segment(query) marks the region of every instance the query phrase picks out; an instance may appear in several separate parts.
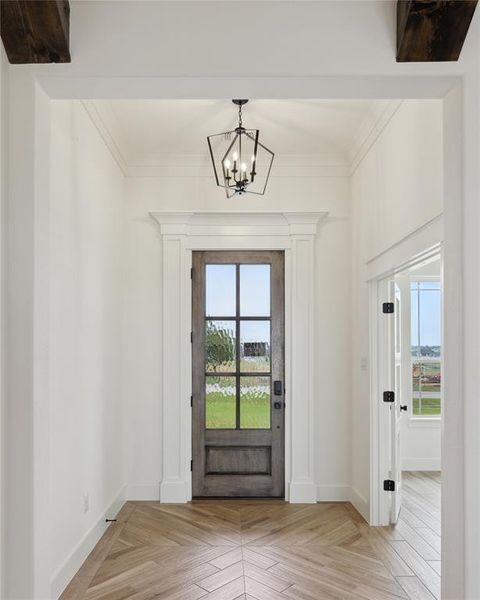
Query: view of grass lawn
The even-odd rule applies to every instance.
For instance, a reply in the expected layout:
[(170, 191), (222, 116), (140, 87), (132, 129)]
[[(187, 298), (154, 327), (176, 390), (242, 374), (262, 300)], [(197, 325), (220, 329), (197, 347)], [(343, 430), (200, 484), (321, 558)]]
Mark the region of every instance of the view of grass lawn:
[[(206, 394), (206, 429), (234, 429), (236, 425), (236, 398), (235, 377), (222, 377), (208, 376)], [(245, 429), (266, 429), (270, 427), (270, 399), (269, 386), (264, 384), (270, 380), (264, 377), (243, 377), (240, 398), (240, 428)]]
[(425, 359), (417, 361), (415, 359), (412, 364), (413, 368), (412, 373), (413, 377), (412, 382), (413, 397), (412, 412), (413, 416), (439, 416), (441, 413), (441, 364), (439, 360), (433, 360), (429, 362)]
[(420, 407), (420, 398), (413, 398), (413, 416), (439, 416), (441, 412), (440, 407), (440, 398), (435, 398), (421, 397), (421, 410)]

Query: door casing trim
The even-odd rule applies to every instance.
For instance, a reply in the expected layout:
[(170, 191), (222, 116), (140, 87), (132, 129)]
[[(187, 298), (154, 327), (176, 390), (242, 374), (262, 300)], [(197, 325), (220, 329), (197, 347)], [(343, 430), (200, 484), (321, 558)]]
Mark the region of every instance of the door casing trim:
[(315, 284), (315, 241), (321, 221), (328, 215), (327, 211), (302, 213), (294, 212), (243, 212), (239, 211), (197, 212), (150, 212), (160, 228), (162, 252), (162, 435), (162, 471), (160, 479), (160, 503), (181, 503), (190, 501), (192, 497), (190, 462), (192, 456), (191, 433), (192, 424), (190, 403), (192, 362), (190, 344), (191, 320), (191, 282), (190, 273), (193, 250), (283, 250), (285, 254), (285, 382), (286, 392), (285, 423), (285, 500), (294, 503), (314, 503), (317, 499), (314, 457), (314, 334), (311, 326), (314, 316)]
[[(382, 391), (388, 388), (388, 359), (380, 349), (387, 347), (388, 331), (388, 324), (381, 312), (382, 303), (388, 295), (388, 281), (393, 277), (424, 261), (438, 256), (443, 261), (443, 218), (441, 215), (425, 226), (408, 236), (383, 256), (381, 265), (373, 266), (368, 274), (372, 277), (368, 280), (370, 325), (369, 329), (370, 381), (371, 386), (370, 421), (370, 526), (385, 526), (390, 524), (390, 500), (388, 493), (384, 492), (382, 485), (383, 480), (389, 478), (390, 467), (389, 444), (389, 414), (382, 399)], [(444, 368), (442, 355), (442, 373)], [(424, 250), (419, 252), (419, 247)]]

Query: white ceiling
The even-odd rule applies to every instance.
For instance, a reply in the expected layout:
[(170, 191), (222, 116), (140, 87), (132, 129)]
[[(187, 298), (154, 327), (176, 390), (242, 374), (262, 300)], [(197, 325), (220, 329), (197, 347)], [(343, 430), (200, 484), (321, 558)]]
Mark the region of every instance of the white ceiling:
[[(311, 156), (311, 164), (318, 163), (350, 164), (390, 104), (388, 101), (370, 100), (251, 100), (244, 108), (244, 123), (247, 127), (260, 129), (261, 141), (275, 152), (276, 160), (284, 164), (295, 164), (295, 157), (305, 159)], [(237, 122), (237, 108), (228, 100), (104, 100), (92, 103), (90, 107), (102, 121), (102, 125), (126, 165), (143, 165), (164, 162), (172, 157), (195, 157), (197, 161), (208, 160), (207, 135), (223, 132), (234, 128)]]

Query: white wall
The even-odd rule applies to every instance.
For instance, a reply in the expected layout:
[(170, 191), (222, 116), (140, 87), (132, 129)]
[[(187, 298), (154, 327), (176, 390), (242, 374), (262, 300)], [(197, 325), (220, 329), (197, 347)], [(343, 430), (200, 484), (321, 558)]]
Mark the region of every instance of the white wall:
[(408, 235), (440, 214), (443, 209), (442, 186), (442, 103), (434, 100), (416, 101), (405, 100), (363, 159), (352, 177), (352, 356), (352, 421), (353, 425), (352, 444), (352, 486), (361, 497), (369, 499), (370, 467), (369, 445), (370, 441), (369, 372), (364, 361), (369, 357), (369, 307), (367, 279), (367, 263), (389, 249)]
[(5, 253), (4, 249), (5, 241), (4, 231), (7, 188), (7, 172), (8, 168), (7, 161), (8, 155), (7, 151), (8, 137), (8, 61), (2, 43), (0, 43), (0, 597), (3, 597), (4, 583), (3, 573), (4, 569), (4, 557), (3, 552), (5, 528), (3, 527), (4, 521), (4, 501), (3, 497), (4, 489), (4, 458), (5, 454), (4, 429), (5, 404), (4, 399), (4, 351), (5, 343), (3, 321), (4, 323), (4, 271)]
[[(50, 261), (49, 387), (50, 391), (49, 421), (50, 557), (55, 598), (105, 527), (105, 514), (123, 495), (121, 374), (122, 284), (122, 237), (124, 198), (124, 177), (79, 101), (56, 101), (51, 104)], [(85, 511), (83, 495), (88, 495), (89, 508)]]
[(441, 470), (441, 427), (440, 420), (434, 423), (422, 422), (418, 419), (414, 420), (409, 419), (405, 416), (402, 420), (401, 439), (401, 448), (402, 470), (407, 471), (437, 471)]
[(272, 177), (267, 194), (262, 198), (244, 197), (227, 201), (222, 192), (215, 188), (212, 178), (168, 178), (128, 178), (127, 236), (125, 324), (125, 356), (123, 385), (126, 405), (125, 433), (126, 437), (125, 456), (129, 498), (158, 499), (162, 457), (160, 364), (161, 318), (161, 247), (158, 228), (148, 216), (148, 211), (163, 210), (241, 209), (248, 210), (330, 210), (330, 215), (321, 227), (317, 242), (316, 263), (317, 288), (316, 309), (316, 379), (315, 432), (316, 483), (320, 500), (349, 498), (350, 472), (350, 383), (348, 377), (350, 354), (350, 239), (350, 187), (348, 178), (324, 177)]

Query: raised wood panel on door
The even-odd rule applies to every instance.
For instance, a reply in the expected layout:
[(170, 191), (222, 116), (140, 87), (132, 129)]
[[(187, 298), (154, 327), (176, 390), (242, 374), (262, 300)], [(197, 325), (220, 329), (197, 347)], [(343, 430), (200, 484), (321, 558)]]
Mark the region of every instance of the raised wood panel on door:
[[(284, 491), (284, 255), (282, 251), (230, 251), (226, 252), (193, 252), (192, 312), (193, 328), (192, 350), (193, 380), (192, 384), (193, 394), (192, 405), (193, 497), (283, 497)], [(235, 366), (229, 376), (235, 381), (236, 429), (206, 428), (206, 362), (205, 358), (206, 298), (206, 265), (234, 265), (236, 274), (235, 285), (235, 314), (208, 316), (209, 321), (228, 320), (235, 329)], [(270, 308), (269, 316), (242, 315), (240, 309), (240, 272), (243, 265), (268, 265), (270, 274)], [(269, 425), (262, 429), (250, 429), (240, 423), (240, 387), (241, 377), (268, 377), (270, 389)], [(250, 373), (240, 366), (240, 324), (259, 322), (269, 322), (270, 332), (270, 371)], [(280, 395), (274, 395), (273, 381), (281, 381), (282, 390)], [(252, 289), (248, 292), (255, 296), (256, 290)], [(274, 408), (274, 403), (280, 404), (280, 408)]]

